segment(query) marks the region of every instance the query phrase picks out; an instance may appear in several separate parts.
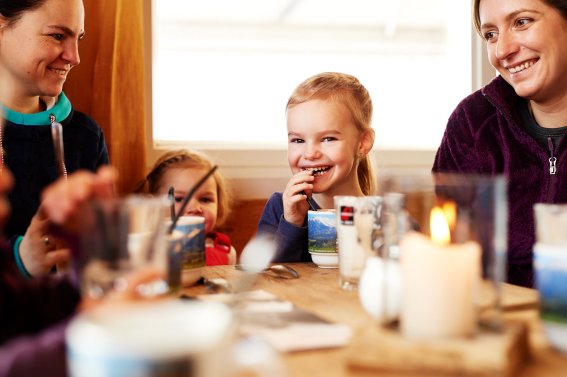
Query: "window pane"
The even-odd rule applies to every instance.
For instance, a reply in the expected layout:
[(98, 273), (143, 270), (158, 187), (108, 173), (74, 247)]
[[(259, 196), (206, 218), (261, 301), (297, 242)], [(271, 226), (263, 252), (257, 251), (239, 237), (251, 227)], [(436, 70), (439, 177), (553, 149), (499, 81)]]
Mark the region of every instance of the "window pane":
[(154, 1), (153, 84), (153, 133), (155, 142), (189, 141), (193, 144), (228, 147), (235, 143), (286, 146), (285, 105), (293, 89), (308, 76), (325, 71), (338, 71), (353, 74), (368, 88), (374, 103), (374, 127), (376, 131), (376, 147), (391, 149), (435, 149), (439, 143), (448, 117), (455, 106), (471, 89), (470, 5), (467, 1), (444, 0), (428, 0), (426, 11), (421, 0), (169, 0)]

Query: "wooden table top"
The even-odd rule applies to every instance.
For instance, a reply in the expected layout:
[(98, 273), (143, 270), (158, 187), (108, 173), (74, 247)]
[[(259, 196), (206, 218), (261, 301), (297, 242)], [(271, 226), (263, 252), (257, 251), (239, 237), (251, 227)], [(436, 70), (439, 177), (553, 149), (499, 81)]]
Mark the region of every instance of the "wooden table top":
[[(362, 307), (356, 292), (347, 292), (338, 287), (338, 269), (322, 269), (311, 263), (292, 263), (288, 265), (299, 271), (300, 279), (283, 279), (261, 274), (254, 284), (254, 289), (263, 289), (274, 294), (280, 299), (287, 300), (331, 322), (342, 323), (351, 327), (355, 333), (362, 331), (370, 326), (378, 326)], [(504, 318), (525, 320), (529, 327), (529, 339), (531, 351), (531, 357), (518, 377), (567, 377), (567, 356), (559, 354), (550, 347), (545, 338), (538, 316), (537, 304), (538, 296), (535, 290), (505, 284), (503, 291)], [(355, 368), (348, 365), (347, 351), (344, 347), (340, 348), (282, 354), (282, 358), (287, 368), (288, 376), (296, 377), (319, 376), (333, 377), (396, 376), (421, 376), (422, 374), (404, 374)], [(217, 266), (203, 268), (203, 276), (207, 278), (227, 278), (236, 273), (234, 266)], [(194, 296), (208, 293), (204, 286), (198, 285), (182, 289), (183, 294)]]

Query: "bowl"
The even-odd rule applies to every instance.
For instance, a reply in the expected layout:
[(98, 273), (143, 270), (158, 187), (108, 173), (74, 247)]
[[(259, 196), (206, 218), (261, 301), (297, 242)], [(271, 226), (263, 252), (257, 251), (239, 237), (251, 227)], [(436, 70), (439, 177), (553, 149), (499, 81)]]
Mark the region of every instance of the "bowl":
[(71, 377), (95, 376), (100, 377), (123, 376), (194, 375), (200, 371), (205, 375), (214, 375), (215, 366), (210, 360), (216, 359), (210, 355), (219, 353), (217, 359), (224, 355), (221, 347), (232, 337), (234, 329), (233, 314), (225, 304), (197, 300), (187, 301), (172, 298), (162, 300), (104, 305), (78, 315), (70, 323), (66, 331), (68, 372)]
[(339, 260), (338, 253), (320, 253), (310, 252), (311, 256), (313, 262), (319, 266), (317, 267), (326, 268), (338, 268), (339, 264)]

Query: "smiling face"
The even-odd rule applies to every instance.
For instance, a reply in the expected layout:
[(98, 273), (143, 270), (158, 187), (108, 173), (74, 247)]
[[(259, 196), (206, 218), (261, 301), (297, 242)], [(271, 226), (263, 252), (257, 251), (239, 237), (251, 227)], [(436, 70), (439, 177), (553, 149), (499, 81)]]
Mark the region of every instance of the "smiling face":
[[(215, 230), (217, 219), (218, 204), (217, 185), (215, 179), (211, 176), (194, 194), (186, 208), (183, 215), (201, 216), (205, 218), (205, 231), (207, 235)], [(189, 190), (207, 173), (207, 169), (193, 168), (172, 168), (167, 170), (162, 177), (157, 194), (166, 195), (170, 186), (174, 186), (175, 211), (178, 212), (185, 197)]]
[(314, 193), (324, 193), (328, 195), (361, 195), (362, 193), (357, 175), (358, 160), (357, 155), (358, 151), (365, 154), (370, 150), (372, 144), (368, 145), (367, 135), (358, 131), (349, 112), (345, 107), (330, 100), (313, 99), (296, 105), (290, 106), (287, 111), (288, 147), (288, 162), (293, 174), (303, 170), (314, 170)]
[(0, 101), (18, 111), (33, 104), (37, 103), (38, 96), (54, 97), (60, 94), (69, 71), (79, 63), (78, 43), (84, 34), (84, 12), (82, 0), (46, 0), (42, 6), (36, 9), (22, 13), (21, 18), (16, 20), (8, 20), (0, 16), (0, 80), (2, 84), (0, 95)]
[(512, 85), (519, 96), (541, 103), (551, 103), (556, 102), (567, 97), (567, 22), (558, 10), (548, 5), (541, 0), (481, 0), (479, 10), (481, 32), (487, 43), (487, 49), (490, 62), (498, 71), (506, 81)]

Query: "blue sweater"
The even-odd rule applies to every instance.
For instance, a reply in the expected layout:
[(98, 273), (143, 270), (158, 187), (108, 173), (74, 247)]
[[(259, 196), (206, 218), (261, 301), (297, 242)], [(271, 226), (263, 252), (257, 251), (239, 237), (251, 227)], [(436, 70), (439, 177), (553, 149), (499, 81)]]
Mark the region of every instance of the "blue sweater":
[(68, 173), (83, 169), (94, 171), (100, 166), (109, 162), (109, 157), (104, 137), (101, 129), (93, 119), (78, 111), (74, 111), (67, 97), (62, 93), (54, 107), (42, 112), (33, 114), (23, 114), (4, 108), (5, 124), (3, 139), (3, 145), (5, 152), (5, 164), (13, 174), (15, 179), (15, 187), (9, 195), (10, 202), (12, 209), (12, 215), (7, 224), (5, 230), (7, 238), (24, 234), (39, 206), (42, 190), (58, 178), (58, 174), (51, 132), (49, 115), (54, 114), (58, 122), (62, 124), (65, 162)]
[(273, 261), (276, 262), (311, 262), (311, 258), (308, 249), (307, 216), (302, 227), (298, 227), (286, 221), (283, 216), (283, 206), (282, 193), (276, 192), (270, 197), (264, 209), (258, 224), (258, 234), (269, 234), (275, 237), (278, 247), (276, 254)]

